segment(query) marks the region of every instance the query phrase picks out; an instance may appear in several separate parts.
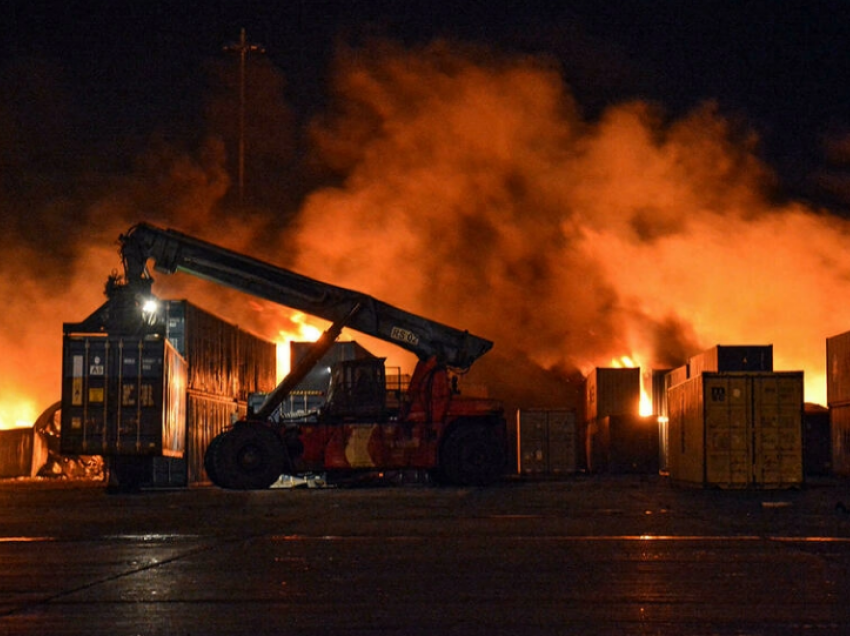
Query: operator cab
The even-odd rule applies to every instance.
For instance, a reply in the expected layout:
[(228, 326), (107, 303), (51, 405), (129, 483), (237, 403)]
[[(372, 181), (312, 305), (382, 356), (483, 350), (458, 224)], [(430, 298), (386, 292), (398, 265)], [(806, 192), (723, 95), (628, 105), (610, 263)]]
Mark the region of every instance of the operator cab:
[(386, 417), (386, 393), (385, 358), (366, 358), (339, 362), (332, 368), (327, 400), (324, 410), (325, 414), (332, 419), (339, 418), (346, 420), (369, 420), (380, 421)]

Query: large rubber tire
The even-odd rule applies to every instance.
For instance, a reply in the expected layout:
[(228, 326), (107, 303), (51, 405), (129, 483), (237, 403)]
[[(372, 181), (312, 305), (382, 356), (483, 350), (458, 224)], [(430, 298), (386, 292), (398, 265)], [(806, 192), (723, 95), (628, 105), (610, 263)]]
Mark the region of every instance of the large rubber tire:
[(267, 489), (283, 474), (285, 463), (285, 450), (281, 441), (275, 432), (259, 423), (246, 422), (238, 424), (231, 430), (226, 432), (215, 445), (212, 457), (213, 465), (213, 473), (211, 477), (216, 485), (223, 488), (241, 490)]
[(442, 482), (460, 486), (485, 486), (493, 484), (504, 476), (506, 457), (505, 450), (498, 436), (492, 427), (484, 425), (468, 425), (460, 424), (451, 431), (441, 446), (439, 475)]
[(217, 452), (217, 448), (225, 437), (229, 431), (224, 431), (213, 438), (205, 451), (204, 460), (204, 467), (208, 477), (214, 484), (218, 485), (218, 479), (216, 475), (215, 456)]

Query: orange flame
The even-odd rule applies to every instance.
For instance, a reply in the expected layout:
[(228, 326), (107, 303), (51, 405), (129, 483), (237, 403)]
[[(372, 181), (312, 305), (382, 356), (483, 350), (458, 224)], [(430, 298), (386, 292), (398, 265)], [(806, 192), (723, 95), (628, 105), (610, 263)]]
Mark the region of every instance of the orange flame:
[[(652, 373), (641, 372), (640, 377), (640, 392), (639, 415), (644, 416), (648, 416), (653, 414), (653, 404), (651, 394), (651, 389)], [(611, 366), (617, 368), (643, 368), (643, 366), (637, 362), (638, 356), (627, 355), (611, 361)]]
[(289, 318), (293, 326), (287, 329), (280, 329), (275, 340), (277, 347), (277, 377), (278, 383), (288, 374), (291, 369), (290, 344), (294, 342), (315, 342), (321, 335), (323, 330), (310, 322), (311, 318), (300, 312), (293, 312)]

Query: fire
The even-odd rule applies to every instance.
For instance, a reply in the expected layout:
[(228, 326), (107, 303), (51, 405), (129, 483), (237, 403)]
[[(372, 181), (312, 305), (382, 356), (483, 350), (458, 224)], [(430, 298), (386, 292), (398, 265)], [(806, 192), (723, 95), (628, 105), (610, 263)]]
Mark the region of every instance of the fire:
[(292, 326), (287, 329), (280, 329), (276, 338), (277, 350), (277, 378), (279, 383), (291, 370), (290, 347), (291, 342), (315, 342), (321, 335), (323, 330), (310, 322), (310, 317), (300, 312), (294, 312), (289, 316)]
[(653, 414), (653, 407), (652, 400), (647, 391), (645, 385), (645, 379), (643, 375), (641, 377), (641, 390), (639, 410), (639, 414), (642, 416), (649, 416)]
[[(652, 375), (651, 371), (645, 371), (640, 373), (640, 392), (639, 415), (644, 416), (649, 416), (653, 414), (653, 406), (651, 394), (652, 386)], [(636, 357), (627, 355), (612, 360), (611, 366), (617, 368), (644, 368), (636, 361)]]
[(612, 366), (616, 368), (636, 368), (641, 365), (637, 364), (631, 356), (622, 356), (621, 358), (612, 360)]
[(18, 428), (32, 427), (38, 414), (35, 403), (29, 400), (23, 399), (12, 399), (0, 404), (0, 430), (6, 430)]

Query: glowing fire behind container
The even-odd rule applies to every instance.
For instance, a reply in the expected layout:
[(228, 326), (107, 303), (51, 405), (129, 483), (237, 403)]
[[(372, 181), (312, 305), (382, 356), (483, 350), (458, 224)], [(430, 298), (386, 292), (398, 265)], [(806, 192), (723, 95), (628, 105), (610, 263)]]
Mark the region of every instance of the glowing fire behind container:
[[(640, 375), (640, 388), (639, 415), (645, 417), (653, 414), (652, 387), (652, 373), (644, 371)], [(645, 368), (638, 361), (638, 357), (626, 355), (611, 361), (612, 368)]]
[(276, 338), (277, 350), (277, 381), (279, 382), (291, 371), (291, 342), (316, 342), (321, 335), (324, 329), (310, 323), (311, 319), (306, 314), (299, 312), (293, 312), (289, 319), (293, 325), (286, 329), (280, 329)]
[(22, 396), (5, 396), (0, 404), (0, 430), (7, 430), (16, 428), (31, 427), (36, 419), (38, 412), (34, 402)]

